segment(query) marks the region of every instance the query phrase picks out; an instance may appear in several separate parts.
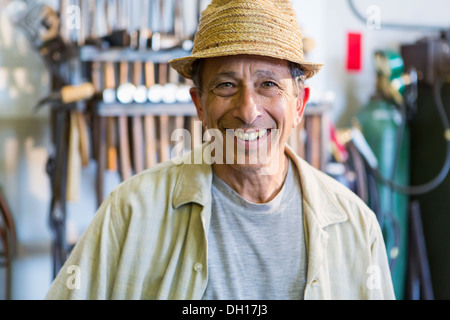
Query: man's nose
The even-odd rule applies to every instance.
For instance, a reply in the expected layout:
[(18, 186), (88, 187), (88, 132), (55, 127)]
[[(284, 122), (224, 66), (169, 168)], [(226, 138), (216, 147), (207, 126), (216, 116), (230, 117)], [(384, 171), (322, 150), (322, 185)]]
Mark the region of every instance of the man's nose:
[(233, 116), (234, 116), (244, 122), (244, 123), (249, 125), (253, 123), (256, 119), (262, 115), (262, 113), (259, 108), (258, 104), (258, 100), (257, 93), (252, 89), (247, 87), (243, 87), (240, 91), (236, 98), (235, 109), (234, 107)]

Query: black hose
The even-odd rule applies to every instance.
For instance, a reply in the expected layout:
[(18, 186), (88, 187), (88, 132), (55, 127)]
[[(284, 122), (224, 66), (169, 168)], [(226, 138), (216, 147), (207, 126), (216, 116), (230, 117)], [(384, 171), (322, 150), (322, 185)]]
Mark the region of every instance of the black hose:
[[(378, 180), (387, 185), (392, 189), (400, 193), (415, 196), (430, 192), (439, 186), (446, 178), (450, 170), (450, 125), (441, 96), (441, 91), (445, 81), (440, 77), (433, 85), (433, 94), (437, 109), (443, 125), (445, 134), (447, 151), (444, 165), (438, 175), (433, 179), (427, 183), (416, 186), (408, 186), (396, 184), (391, 177), (391, 179), (385, 178), (377, 168), (371, 168), (372, 171), (377, 179)], [(404, 130), (406, 117), (402, 116), (402, 123), (398, 130)], [(394, 161), (395, 167), (398, 161), (399, 153), (397, 149), (396, 156), (396, 160)], [(402, 139), (403, 134), (398, 134), (396, 139)], [(397, 143), (401, 143), (401, 141), (397, 141)], [(396, 145), (400, 148), (400, 144)]]

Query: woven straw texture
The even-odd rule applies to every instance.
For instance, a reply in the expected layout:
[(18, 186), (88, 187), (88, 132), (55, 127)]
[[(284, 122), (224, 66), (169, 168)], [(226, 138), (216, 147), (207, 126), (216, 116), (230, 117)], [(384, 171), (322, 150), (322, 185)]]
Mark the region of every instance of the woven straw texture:
[(271, 57), (294, 62), (300, 64), (305, 72), (306, 78), (312, 77), (320, 70), (323, 65), (304, 61), (302, 36), (298, 21), (290, 0), (213, 0), (203, 13), (194, 41), (194, 47), (191, 55), (187, 57), (171, 60), (169, 64), (184, 77), (191, 78), (192, 64), (197, 59), (245, 54)]

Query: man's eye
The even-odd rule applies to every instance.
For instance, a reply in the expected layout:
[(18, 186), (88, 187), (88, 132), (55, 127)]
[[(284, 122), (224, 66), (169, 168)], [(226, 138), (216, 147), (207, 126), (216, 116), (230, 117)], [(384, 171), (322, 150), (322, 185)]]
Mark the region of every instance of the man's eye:
[(278, 87), (278, 85), (274, 82), (270, 81), (266, 81), (262, 83), (262, 87), (265, 88), (269, 89)]
[(216, 88), (223, 89), (227, 89), (232, 88), (234, 87), (232, 83), (228, 82), (224, 83), (220, 83), (219, 86), (218, 84)]
[(214, 93), (220, 96), (231, 96), (235, 94), (237, 90), (236, 86), (233, 83), (229, 82), (225, 82), (218, 84), (213, 91), (214, 91)]

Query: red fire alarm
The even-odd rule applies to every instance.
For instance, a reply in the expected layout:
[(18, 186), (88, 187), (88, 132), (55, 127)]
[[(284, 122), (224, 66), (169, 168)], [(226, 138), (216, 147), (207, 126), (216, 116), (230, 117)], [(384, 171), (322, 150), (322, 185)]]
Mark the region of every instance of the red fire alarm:
[(362, 33), (356, 33), (352, 32), (347, 34), (347, 71), (354, 72), (361, 71), (362, 67)]

